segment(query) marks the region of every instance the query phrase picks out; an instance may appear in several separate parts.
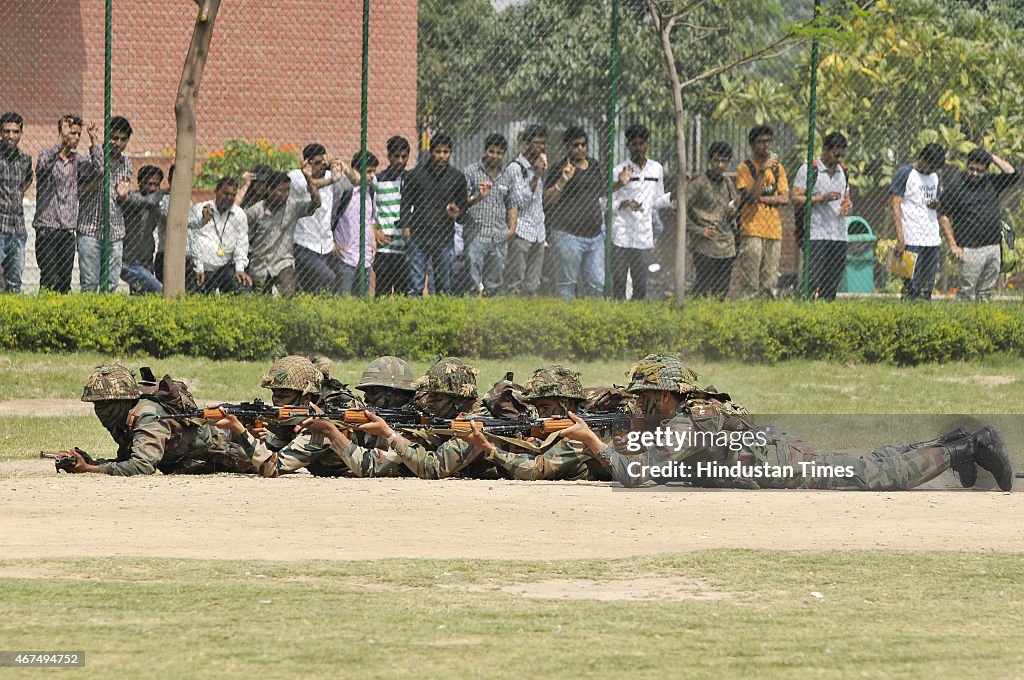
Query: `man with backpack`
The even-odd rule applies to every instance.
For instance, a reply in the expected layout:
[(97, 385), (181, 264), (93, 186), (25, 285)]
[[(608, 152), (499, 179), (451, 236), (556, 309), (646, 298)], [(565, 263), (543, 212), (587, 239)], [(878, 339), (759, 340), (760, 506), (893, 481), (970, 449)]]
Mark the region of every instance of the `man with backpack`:
[(256, 470), (240, 446), (230, 441), (228, 434), (209, 425), (184, 418), (168, 417), (195, 407), (195, 403), (184, 384), (166, 377), (145, 393), (130, 371), (121, 364), (98, 367), (88, 378), (81, 399), (93, 404), (96, 415), (118, 445), (117, 456), (112, 460), (94, 460), (78, 449), (60, 452), (75, 459), (75, 466), (60, 468), (72, 473), (100, 473), (116, 476), (149, 475), (159, 471), (165, 474), (207, 474), (221, 472), (252, 473)]
[[(809, 284), (811, 295), (824, 300), (834, 300), (845, 266), (848, 239), (846, 217), (850, 210), (848, 176), (841, 162), (847, 151), (847, 139), (842, 133), (833, 132), (824, 137), (821, 157), (815, 159), (810, 171), (811, 197)], [(805, 164), (800, 167), (793, 183), (791, 199), (799, 226), (803, 225), (809, 167)]]
[(736, 186), (743, 203), (739, 219), (741, 236), (736, 264), (740, 269), (739, 298), (750, 298), (761, 296), (771, 298), (777, 280), (781, 249), (782, 227), (780, 207), (789, 203), (789, 184), (784, 170), (772, 148), (774, 137), (772, 129), (764, 124), (751, 129), (747, 137), (753, 155), (738, 166)]

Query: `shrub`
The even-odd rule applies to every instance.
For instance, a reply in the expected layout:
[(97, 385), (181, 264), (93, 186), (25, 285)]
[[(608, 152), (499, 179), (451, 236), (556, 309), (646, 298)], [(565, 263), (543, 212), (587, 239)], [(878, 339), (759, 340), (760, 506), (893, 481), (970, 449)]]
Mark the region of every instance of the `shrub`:
[(91, 294), (65, 296), (47, 293), (31, 296), (0, 296), (0, 348), (43, 352), (89, 350), (112, 354), (186, 355), (225, 359), (267, 359), (279, 350), (341, 358), (363, 358), (391, 354), (424, 361), (445, 353), (495, 359), (534, 353), (552, 360), (595, 359), (631, 359), (648, 352), (673, 351), (688, 357), (766, 362), (803, 358), (842, 362), (879, 362), (906, 365), (976, 359), (996, 353), (1024, 355), (1024, 306), (1014, 302), (979, 305), (860, 300), (835, 303), (689, 301), (680, 306), (670, 302), (627, 303), (597, 299), (567, 302), (551, 299), (388, 298), (379, 300), (300, 296), (287, 300), (262, 296), (185, 297), (178, 299)]
[(213, 189), (222, 177), (231, 177), (241, 183), (243, 173), (250, 171), (257, 165), (263, 165), (285, 173), (300, 166), (293, 145), (277, 147), (266, 139), (259, 138), (252, 142), (240, 139), (234, 139), (227, 142), (222, 149), (207, 152), (194, 182), (195, 187), (201, 189)]

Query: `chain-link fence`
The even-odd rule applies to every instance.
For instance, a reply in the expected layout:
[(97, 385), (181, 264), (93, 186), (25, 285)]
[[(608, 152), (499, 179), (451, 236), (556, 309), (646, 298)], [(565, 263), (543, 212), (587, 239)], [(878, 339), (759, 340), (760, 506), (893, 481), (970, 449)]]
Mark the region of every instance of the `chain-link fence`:
[[(102, 3), (13, 1), (5, 9), (6, 35), (0, 49), (9, 76), (0, 100), (4, 112), (0, 183), (0, 233), (6, 289), (161, 291), (165, 268), (184, 267), (187, 290), (277, 293), (612, 296), (627, 297), (889, 294), (982, 296), (1014, 292), (1003, 235), (1020, 229), (1021, 193), (1011, 174), (1024, 145), (1024, 26), (1018, 0), (842, 3), (817, 7), (805, 0), (690, 2), (637, 0), (371, 0), (315, 6), (295, 1), (251, 3), (172, 2)], [(215, 27), (197, 101), (196, 156), (185, 252), (166, 257), (168, 196), (176, 139), (175, 100), (192, 31), (213, 4)]]

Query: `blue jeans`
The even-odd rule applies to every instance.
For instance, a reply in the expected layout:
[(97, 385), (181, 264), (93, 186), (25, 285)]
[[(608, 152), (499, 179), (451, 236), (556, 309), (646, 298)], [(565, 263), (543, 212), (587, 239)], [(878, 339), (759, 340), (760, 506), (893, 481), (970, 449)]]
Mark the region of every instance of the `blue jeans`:
[(548, 237), (554, 266), (554, 296), (567, 300), (573, 299), (578, 293), (579, 297), (594, 297), (603, 295), (604, 283), (604, 237), (600, 234), (593, 237), (581, 237), (558, 230), (553, 230)]
[[(101, 263), (102, 253), (102, 241), (92, 237), (79, 234), (77, 238), (80, 280), (80, 287), (82, 292), (96, 292), (100, 290)], [(113, 292), (117, 287), (122, 265), (122, 255), (123, 241), (110, 241), (109, 270), (108, 282), (104, 292)]]
[(471, 282), (470, 295), (482, 294), (486, 296), (495, 296), (500, 293), (507, 249), (507, 240), (503, 239), (497, 242), (474, 239), (466, 243), (466, 259), (468, 260), (469, 276)]
[(413, 296), (422, 296), (426, 277), (428, 262), (432, 267), (435, 285), (430, 288), (440, 294), (451, 295), (451, 276), (452, 262), (454, 258), (454, 239), (450, 239), (446, 242), (432, 241), (420, 242), (415, 235), (406, 242), (406, 256), (409, 266), (409, 286), (408, 295)]
[(906, 246), (906, 251), (917, 253), (917, 260), (915, 266), (913, 278), (904, 281), (903, 292), (903, 299), (913, 300), (918, 299), (930, 300), (934, 287), (937, 270), (941, 255), (941, 246)]
[(25, 258), (27, 234), (16, 234), (0, 232), (0, 266), (3, 272), (4, 286), (7, 292), (20, 293)]
[(139, 263), (129, 263), (123, 265), (120, 274), (121, 278), (129, 284), (130, 289), (133, 294), (150, 293), (162, 293), (162, 284), (153, 271), (152, 271), (143, 264)]

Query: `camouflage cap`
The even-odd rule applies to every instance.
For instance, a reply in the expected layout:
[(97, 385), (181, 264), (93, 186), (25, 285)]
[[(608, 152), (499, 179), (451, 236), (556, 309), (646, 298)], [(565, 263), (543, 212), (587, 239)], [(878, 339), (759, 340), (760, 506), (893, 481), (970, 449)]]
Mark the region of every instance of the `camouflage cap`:
[(319, 394), (323, 375), (308, 358), (295, 355), (289, 355), (277, 359), (273, 364), (266, 375), (262, 378), (261, 387), (271, 389), (285, 389), (294, 390), (304, 394)]
[(527, 400), (532, 401), (544, 398), (559, 398), (583, 400), (584, 396), (579, 372), (573, 370), (561, 365), (555, 364), (537, 369), (532, 376), (525, 384), (525, 389), (524, 393)]
[(428, 370), (425, 375), (413, 383), (414, 388), (423, 392), (431, 392), (467, 398), (477, 398), (477, 392), (476, 377), (478, 370), (465, 364), (461, 359), (454, 357), (445, 357), (440, 359), (432, 366)]
[(85, 402), (94, 402), (108, 400), (132, 400), (140, 398), (141, 392), (132, 372), (122, 364), (112, 364), (98, 367), (88, 378), (84, 388), (81, 400)]
[(683, 394), (696, 390), (699, 377), (697, 372), (683, 365), (679, 358), (671, 355), (659, 355), (651, 354), (636, 362), (626, 373), (629, 382), (628, 391), (635, 393), (647, 390), (663, 390)]
[(359, 383), (355, 388), (360, 389), (376, 386), (402, 390), (414, 391), (414, 376), (410, 365), (402, 359), (394, 356), (382, 356), (369, 364), (363, 372)]

